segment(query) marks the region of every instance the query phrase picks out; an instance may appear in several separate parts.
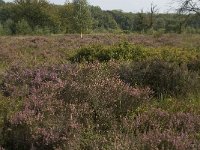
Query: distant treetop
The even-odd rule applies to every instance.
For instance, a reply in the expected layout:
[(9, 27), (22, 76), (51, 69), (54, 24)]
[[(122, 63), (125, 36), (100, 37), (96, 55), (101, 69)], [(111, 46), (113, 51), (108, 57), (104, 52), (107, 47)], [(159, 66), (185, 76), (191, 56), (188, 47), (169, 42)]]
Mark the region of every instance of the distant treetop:
[(6, 3), (2, 0), (0, 0), (0, 5), (3, 4), (4, 4)]

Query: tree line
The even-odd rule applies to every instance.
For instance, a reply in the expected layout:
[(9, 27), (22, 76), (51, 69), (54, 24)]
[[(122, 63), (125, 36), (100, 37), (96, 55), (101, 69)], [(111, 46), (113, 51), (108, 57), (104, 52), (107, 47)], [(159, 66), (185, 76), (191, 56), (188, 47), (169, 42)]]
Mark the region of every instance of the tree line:
[(87, 0), (74, 0), (71, 2), (67, 2), (63, 5), (58, 5), (50, 3), (45, 0), (16, 0), (13, 2), (7, 2), (7, 3), (2, 0), (0, 0), (0, 35), (14, 35), (18, 34), (25, 35), (34, 34), (38, 35), (49, 34), (55, 34), (78, 33), (82, 34), (85, 33), (98, 33), (103, 32), (126, 33), (138, 32), (139, 33), (152, 33), (156, 32), (165, 33), (180, 33), (184, 32), (195, 33), (200, 33), (200, 16), (197, 9), (193, 9), (198, 13), (181, 13), (186, 10), (191, 11), (185, 2), (181, 5), (180, 13), (169, 13), (164, 14), (158, 12), (157, 6), (152, 4), (149, 9), (149, 12), (143, 12), (143, 11), (136, 13), (128, 13), (118, 10), (106, 11), (97, 6), (92, 6), (87, 3)]

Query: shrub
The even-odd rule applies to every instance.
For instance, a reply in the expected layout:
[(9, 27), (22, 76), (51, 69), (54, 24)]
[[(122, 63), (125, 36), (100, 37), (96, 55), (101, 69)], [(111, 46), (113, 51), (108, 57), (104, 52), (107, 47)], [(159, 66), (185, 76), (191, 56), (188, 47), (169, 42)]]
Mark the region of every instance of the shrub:
[(127, 65), (121, 67), (120, 71), (119, 71), (121, 79), (127, 83), (131, 84), (132, 86), (136, 85), (141, 86), (148, 86), (154, 91), (156, 96), (160, 97), (161, 96), (173, 96), (177, 97), (184, 96), (189, 96), (189, 94), (198, 94), (200, 85), (199, 74), (196, 72), (188, 70), (187, 66), (183, 64), (180, 64), (162, 61), (163, 60), (154, 60), (152, 61), (147, 61), (131, 63)]
[(141, 143), (141, 147), (149, 149), (173, 149), (177, 150), (188, 149), (193, 149), (199, 147), (199, 142), (198, 135), (200, 131), (200, 126), (199, 122), (200, 116), (187, 113), (183, 113), (179, 112), (175, 113), (170, 113), (166, 111), (159, 109), (151, 109), (146, 112), (142, 113), (136, 117), (135, 121), (134, 121), (130, 127), (129, 125), (129, 131), (131, 131), (131, 127), (132, 125), (133, 130), (135, 130), (136, 135)]
[[(18, 138), (14, 140), (16, 140), (20, 141), (22, 138), (22, 136), (17, 135), (17, 132), (10, 134), (11, 133), (12, 133), (10, 129), (10, 123), (9, 121), (11, 116), (17, 112), (21, 110), (20, 109), (22, 105), (21, 101), (20, 101), (17, 99), (14, 100), (14, 99), (8, 97), (4, 97), (4, 96), (0, 94), (0, 146), (1, 144), (0, 148), (1, 150), (1, 146), (7, 146), (7, 149), (9, 146), (12, 150), (11, 146), (13, 143), (11, 142), (15, 139), (12, 137), (18, 137)], [(7, 139), (10, 139), (8, 142)]]
[(45, 35), (49, 35), (51, 32), (50, 28), (46, 26), (43, 28), (43, 34)]
[(200, 73), (200, 59), (196, 59), (198, 60), (191, 60), (187, 65), (189, 70), (194, 71), (196, 71)]
[(15, 28), (15, 24), (13, 20), (9, 19), (7, 21), (6, 19), (6, 23), (5, 21), (3, 25), (4, 29), (4, 34), (7, 35), (11, 35), (15, 34), (16, 30)]
[(34, 34), (38, 35), (42, 35), (43, 33), (43, 29), (41, 27), (37, 26), (34, 28)]
[(4, 35), (4, 29), (2, 24), (0, 22), (0, 35)]
[(153, 37), (158, 39), (159, 38), (163, 36), (165, 32), (165, 30), (163, 29), (159, 29), (159, 30), (154, 32), (153, 35)]
[(64, 65), (57, 67), (45, 67), (34, 69), (13, 68), (8, 72), (3, 81), (2, 88), (5, 96), (13, 97), (17, 97), (21, 99), (23, 103), (21, 110), (12, 115), (10, 122), (11, 123), (12, 133), (18, 132), (19, 133), (22, 131), (25, 139), (21, 142), (15, 144), (15, 149), (19, 148), (23, 142), (30, 146), (30, 145), (34, 145), (34, 147), (45, 149), (50, 149), (64, 147), (70, 147), (73, 142), (78, 141), (82, 132), (86, 129), (101, 133), (105, 133), (112, 128), (112, 124), (119, 121), (122, 117), (135, 110), (139, 106), (149, 100), (151, 92), (148, 88), (138, 88), (132, 87), (124, 83), (114, 74), (108, 71), (106, 66), (99, 64), (91, 64), (82, 66), (70, 65)]
[(19, 21), (16, 25), (16, 33), (19, 34), (23, 35), (27, 35), (32, 33), (32, 30), (30, 26), (27, 21), (23, 19), (24, 20)]
[(37, 35), (49, 35), (51, 32), (49, 28), (47, 27), (43, 27), (37, 26), (34, 28), (34, 32), (33, 33)]
[(109, 53), (106, 52), (109, 52), (105, 49), (104, 48), (103, 46), (97, 45), (98, 46), (87, 47), (83, 48), (76, 54), (72, 57), (69, 59), (73, 62), (81, 62), (85, 61), (89, 62), (93, 62), (97, 60), (106, 61), (110, 60), (110, 58)]
[(200, 54), (199, 53), (192, 50), (191, 51), (177, 48), (164, 47), (160, 48), (156, 48), (146, 47), (139, 45), (134, 45), (127, 42), (124, 42), (117, 45), (109, 46), (94, 45), (92, 46), (79, 49), (70, 59), (71, 62), (85, 62), (83, 61), (90, 62), (98, 61), (103, 62), (107, 62), (112, 59), (117, 60), (121, 60), (130, 61), (128, 60), (137, 61), (141, 61), (159, 59), (167, 61), (178, 62), (178, 63), (187, 62), (192, 60), (199, 59), (198, 58)]
[[(83, 48), (79, 50), (78, 51), (75, 55), (70, 58), (71, 61), (74, 62), (84, 62), (82, 61), (91, 62), (98, 61), (103, 62), (107, 62), (112, 59), (119, 60), (129, 60), (134, 59), (134, 58), (138, 59), (140, 58), (136, 58), (139, 55), (141, 55), (139, 47), (128, 44), (130, 43), (125, 42), (123, 43), (121, 43), (118, 45), (107, 47), (99, 45), (94, 45), (90, 47)], [(137, 56), (133, 56), (134, 54), (137, 55)]]

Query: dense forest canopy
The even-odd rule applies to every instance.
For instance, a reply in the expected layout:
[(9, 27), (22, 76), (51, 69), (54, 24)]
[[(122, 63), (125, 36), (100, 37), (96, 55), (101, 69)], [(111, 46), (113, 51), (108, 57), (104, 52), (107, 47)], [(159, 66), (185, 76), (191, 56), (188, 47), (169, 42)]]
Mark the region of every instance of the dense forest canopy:
[[(199, 13), (193, 13), (189, 15), (184, 13), (177, 13), (162, 14), (155, 10), (156, 6), (149, 6), (149, 12), (145, 12), (131, 13), (132, 12), (127, 13), (120, 10), (112, 10), (106, 11), (97, 6), (92, 6), (88, 4), (86, 0), (75, 0), (72, 2), (67, 2), (63, 5), (58, 5), (50, 3), (45, 0), (16, 0), (12, 2), (7, 3), (2, 0), (0, 0), (0, 35), (29, 34), (52, 34), (79, 33), (104, 32), (131, 33), (131, 32), (148, 33), (157, 32), (170, 33), (168, 32), (178, 33), (187, 32), (192, 33), (196, 33), (200, 32), (200, 18)], [(191, 11), (194, 9), (194, 11), (200, 11), (196, 8), (190, 8), (191, 6), (189, 2), (184, 1), (181, 5), (181, 9), (180, 10), (184, 11), (186, 10)]]

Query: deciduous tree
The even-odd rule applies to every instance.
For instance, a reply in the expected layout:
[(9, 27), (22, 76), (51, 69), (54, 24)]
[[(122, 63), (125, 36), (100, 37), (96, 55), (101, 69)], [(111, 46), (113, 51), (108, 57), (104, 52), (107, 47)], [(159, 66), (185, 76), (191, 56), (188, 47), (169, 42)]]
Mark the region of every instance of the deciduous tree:
[(178, 10), (180, 12), (195, 13), (199, 15), (200, 15), (200, 0), (179, 0), (178, 3), (179, 1), (179, 6), (180, 6)]
[(83, 33), (84, 33), (88, 32), (91, 28), (92, 23), (92, 19), (90, 10), (87, 0), (73, 0), (73, 27), (75, 32), (80, 33), (82, 39)]

